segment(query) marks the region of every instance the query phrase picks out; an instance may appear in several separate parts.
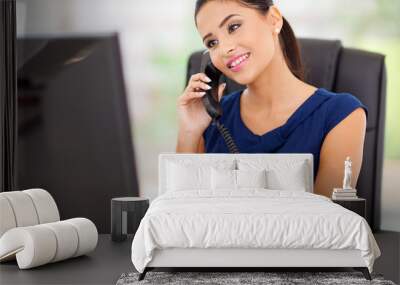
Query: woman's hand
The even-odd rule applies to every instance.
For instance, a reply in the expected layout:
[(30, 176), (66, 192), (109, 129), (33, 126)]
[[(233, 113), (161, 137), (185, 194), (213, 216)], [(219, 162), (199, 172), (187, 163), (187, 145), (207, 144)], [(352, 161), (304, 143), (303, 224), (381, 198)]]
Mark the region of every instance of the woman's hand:
[[(206, 94), (203, 90), (207, 90), (211, 88), (207, 83), (212, 81), (203, 73), (198, 73), (191, 76), (187, 86), (182, 95), (178, 98), (177, 103), (179, 127), (180, 131), (198, 136), (200, 136), (212, 121), (212, 119), (207, 112), (202, 101), (202, 97)], [(218, 100), (220, 101), (226, 84), (222, 83), (219, 87), (218, 92)]]

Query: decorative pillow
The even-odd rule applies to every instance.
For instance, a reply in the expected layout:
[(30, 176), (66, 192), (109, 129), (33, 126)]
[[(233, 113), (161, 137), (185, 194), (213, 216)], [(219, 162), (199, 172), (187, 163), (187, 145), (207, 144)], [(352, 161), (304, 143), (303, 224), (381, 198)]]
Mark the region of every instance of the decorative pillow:
[(214, 190), (224, 189), (227, 190), (227, 189), (232, 190), (236, 190), (236, 170), (230, 169), (219, 169), (212, 167), (211, 170), (211, 189)]
[(267, 170), (267, 182), (268, 180), (267, 187), (268, 189), (279, 190), (302, 191), (306, 192), (308, 182), (307, 181), (306, 176), (304, 172), (304, 167), (305, 167), (304, 163), (295, 164), (292, 168), (285, 169), (283, 172), (281, 169), (273, 169)]
[(267, 188), (267, 182), (266, 171), (267, 170), (264, 169), (260, 170), (237, 170), (235, 171), (237, 176), (237, 187), (238, 189), (243, 188)]

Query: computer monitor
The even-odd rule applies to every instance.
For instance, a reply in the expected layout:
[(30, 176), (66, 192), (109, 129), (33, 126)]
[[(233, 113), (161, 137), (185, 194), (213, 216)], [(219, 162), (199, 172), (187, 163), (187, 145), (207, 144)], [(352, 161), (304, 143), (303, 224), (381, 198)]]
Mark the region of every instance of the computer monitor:
[(139, 191), (131, 129), (124, 84), (119, 43), (117, 34), (101, 35), (33, 36), (18, 38), (18, 111), (17, 186), (19, 190), (31, 188), (42, 188), (50, 192), (58, 206), (61, 218), (86, 217), (93, 221), (100, 233), (110, 233), (110, 202), (113, 197), (130, 196), (138, 196)]

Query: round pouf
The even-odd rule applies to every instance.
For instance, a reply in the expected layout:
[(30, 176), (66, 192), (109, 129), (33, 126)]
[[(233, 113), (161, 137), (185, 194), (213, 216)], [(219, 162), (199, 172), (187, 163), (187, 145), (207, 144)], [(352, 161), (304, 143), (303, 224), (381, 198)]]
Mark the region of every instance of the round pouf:
[(149, 199), (142, 197), (119, 197), (111, 199), (111, 235), (112, 241), (122, 241), (126, 240), (127, 236), (127, 222), (128, 212), (133, 212), (133, 220), (128, 222), (133, 224), (133, 234), (135, 234), (139, 226), (141, 220), (144, 216), (149, 206)]

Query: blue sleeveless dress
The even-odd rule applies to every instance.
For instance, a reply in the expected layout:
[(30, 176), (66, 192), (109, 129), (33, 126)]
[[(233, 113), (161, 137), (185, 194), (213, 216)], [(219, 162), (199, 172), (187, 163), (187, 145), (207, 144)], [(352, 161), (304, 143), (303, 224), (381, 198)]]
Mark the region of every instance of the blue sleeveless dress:
[[(316, 177), (320, 158), (320, 152), (324, 139), (331, 129), (333, 128), (352, 112), (359, 107), (363, 108), (368, 117), (368, 109), (361, 101), (354, 96), (348, 93), (336, 93), (329, 91), (324, 88), (318, 88), (315, 92), (302, 103), (284, 124), (262, 135), (257, 135), (247, 128), (241, 118), (240, 111), (240, 100), (243, 90), (233, 92), (221, 98), (221, 105), (223, 112), (220, 121), (230, 132), (238, 148), (240, 153), (312, 153), (314, 161), (314, 182)], [(210, 124), (204, 132), (203, 136), (205, 143), (205, 153), (229, 153), (229, 150), (215, 125)]]

